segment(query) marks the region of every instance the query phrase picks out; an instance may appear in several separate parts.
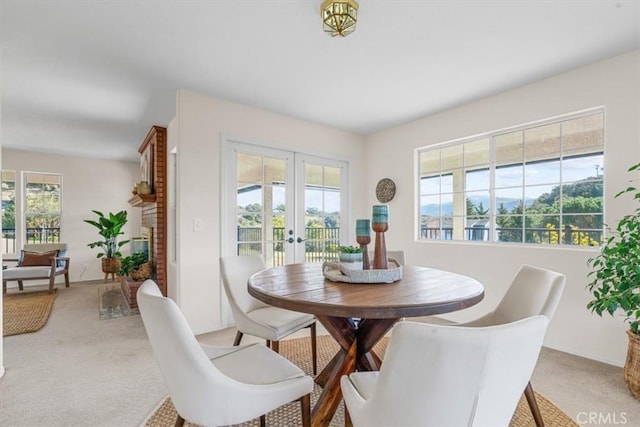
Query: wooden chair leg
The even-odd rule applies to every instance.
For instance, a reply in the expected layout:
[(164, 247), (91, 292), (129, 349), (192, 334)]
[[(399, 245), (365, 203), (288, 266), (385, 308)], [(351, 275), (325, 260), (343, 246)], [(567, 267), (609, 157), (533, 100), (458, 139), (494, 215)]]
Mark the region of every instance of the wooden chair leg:
[(344, 413), (345, 427), (353, 427), (353, 426), (348, 409), (347, 408), (345, 403), (344, 408)]
[(309, 326), (310, 328), (311, 341), (312, 357), (313, 375), (317, 375), (317, 346), (316, 323), (314, 322)]
[(243, 333), (239, 331), (237, 331), (236, 336), (234, 341), (233, 346), (238, 346), (240, 343), (243, 336)]
[(22, 291), (24, 290), (23, 283), (23, 281), (19, 280), (18, 282), (19, 290)]
[(260, 427), (265, 427), (266, 425), (266, 417), (265, 415), (261, 415), (260, 418)]
[(182, 418), (178, 413), (177, 418), (175, 423), (175, 427), (183, 427), (186, 419)]
[(65, 280), (65, 287), (70, 287), (69, 274), (70, 273), (66, 273), (64, 274)]
[(55, 285), (55, 275), (52, 275), (49, 280), (49, 288), (48, 292), (49, 294), (53, 293)]
[(7, 281), (5, 280), (3, 280), (3, 294), (4, 296), (7, 292)]
[(310, 427), (311, 423), (311, 415), (310, 413), (311, 409), (310, 398), (310, 394), (306, 394), (300, 398), (301, 407), (302, 423), (302, 427)]
[(272, 350), (276, 352), (277, 353), (279, 353), (279, 341), (272, 341), (271, 346)]
[(537, 427), (544, 427), (544, 423), (537, 403), (533, 389), (529, 381), (524, 391), (525, 396), (533, 416), (536, 426)]

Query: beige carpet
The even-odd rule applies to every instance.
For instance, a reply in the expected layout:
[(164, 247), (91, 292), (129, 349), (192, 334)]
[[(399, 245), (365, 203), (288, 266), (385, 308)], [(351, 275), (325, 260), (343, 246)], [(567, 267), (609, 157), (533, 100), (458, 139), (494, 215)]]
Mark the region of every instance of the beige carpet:
[[(299, 366), (309, 375), (312, 371), (309, 338), (304, 338), (281, 341), (280, 348), (281, 353)], [(578, 426), (573, 420), (542, 395), (535, 393), (546, 427), (565, 427)], [(268, 426), (290, 426), (301, 425), (299, 403), (295, 402), (284, 406), (266, 415), (266, 422)], [(143, 424), (148, 427), (157, 427), (174, 426), (177, 415), (170, 399), (165, 398)], [(339, 347), (330, 336), (318, 336), (318, 355), (319, 371), (324, 367), (337, 351)], [(523, 396), (513, 417), (510, 427), (534, 427), (535, 425), (528, 406)], [(344, 415), (342, 404), (332, 420), (331, 426), (344, 427)], [(383, 338), (375, 347), (376, 353), (383, 357), (388, 342), (388, 338)], [(321, 392), (321, 388), (315, 384), (312, 396), (312, 405), (314, 404)], [(241, 424), (242, 427), (250, 427), (259, 426), (259, 419)], [(194, 427), (192, 423), (185, 423), (186, 426)]]
[(46, 291), (29, 292), (25, 291), (4, 295), (3, 300), (3, 336), (8, 336), (34, 332), (40, 329), (46, 324), (52, 309), (54, 301), (57, 295), (57, 288), (50, 294)]

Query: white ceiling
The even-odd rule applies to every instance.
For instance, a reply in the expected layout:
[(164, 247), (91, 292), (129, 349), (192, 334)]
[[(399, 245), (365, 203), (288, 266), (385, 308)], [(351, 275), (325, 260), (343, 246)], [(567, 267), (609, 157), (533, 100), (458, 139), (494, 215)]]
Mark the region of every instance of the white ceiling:
[(275, 0), (145, 1), (3, 0), (2, 5), (2, 147), (6, 147), (118, 159), (138, 159), (137, 148), (151, 125), (166, 125), (175, 116), (175, 93), (181, 87), (362, 134), (367, 134), (628, 51), (640, 48), (640, 1), (497, 1), (361, 0), (357, 31), (346, 38), (331, 38), (322, 31), (319, 10), (321, 0)]

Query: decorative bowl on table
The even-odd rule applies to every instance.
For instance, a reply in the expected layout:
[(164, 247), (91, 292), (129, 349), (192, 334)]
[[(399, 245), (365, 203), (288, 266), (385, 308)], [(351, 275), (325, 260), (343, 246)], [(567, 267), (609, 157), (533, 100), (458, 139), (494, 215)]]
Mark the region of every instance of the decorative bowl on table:
[(325, 261), (322, 266), (324, 276), (328, 279), (335, 282), (358, 283), (392, 283), (402, 279), (402, 267), (399, 262), (393, 258), (388, 259), (390, 268), (386, 269), (371, 269), (367, 270), (359, 269), (355, 269), (342, 263), (331, 262)]

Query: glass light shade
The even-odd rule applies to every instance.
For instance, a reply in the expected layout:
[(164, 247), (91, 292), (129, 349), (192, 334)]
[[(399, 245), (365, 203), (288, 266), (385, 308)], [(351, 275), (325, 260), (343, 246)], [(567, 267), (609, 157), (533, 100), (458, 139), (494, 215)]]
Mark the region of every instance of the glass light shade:
[(355, 30), (357, 19), (358, 4), (356, 0), (325, 0), (321, 6), (321, 12), (323, 20), (323, 28), (325, 32), (329, 33), (332, 37), (339, 36), (345, 37)]

